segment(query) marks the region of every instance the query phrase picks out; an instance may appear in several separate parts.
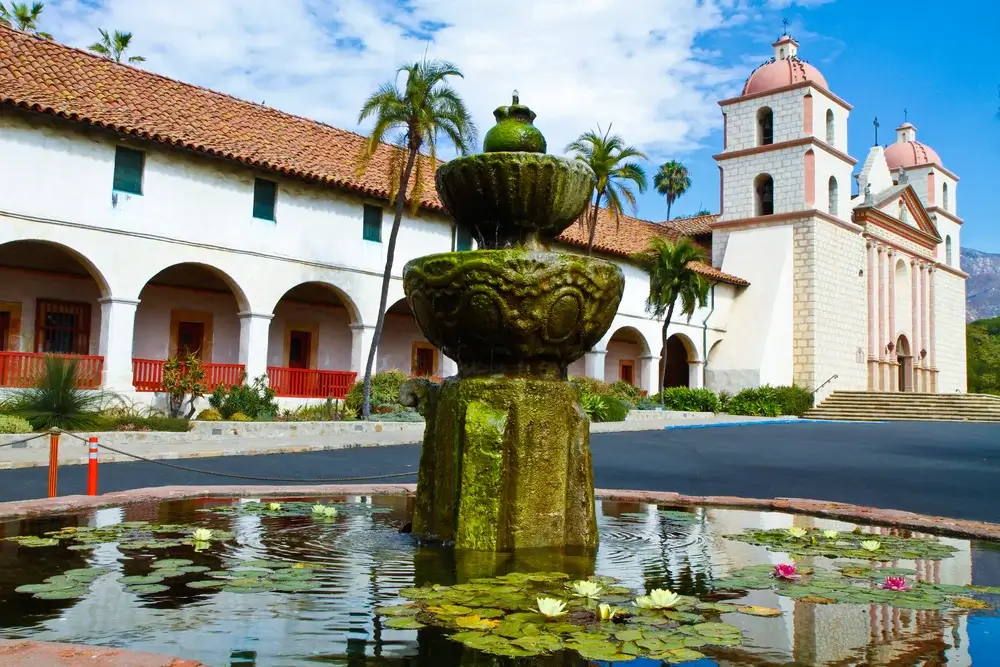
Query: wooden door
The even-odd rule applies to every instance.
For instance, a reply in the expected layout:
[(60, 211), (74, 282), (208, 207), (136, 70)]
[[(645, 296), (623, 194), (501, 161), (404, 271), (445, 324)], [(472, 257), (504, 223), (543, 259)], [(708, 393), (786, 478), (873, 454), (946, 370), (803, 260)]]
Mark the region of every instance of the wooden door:
[(312, 333), (308, 331), (300, 331), (294, 330), (290, 332), (289, 345), (289, 358), (288, 363), (290, 368), (305, 369), (310, 368), (310, 363), (311, 343)]
[(619, 379), (630, 384), (635, 385), (634, 376), (634, 362), (622, 360), (620, 363), (620, 377)]
[(427, 347), (417, 347), (415, 351), (413, 367), (411, 371), (413, 375), (421, 377), (426, 377), (434, 375), (434, 367), (435, 349)]
[(191, 354), (202, 360), (202, 354), (204, 346), (205, 324), (201, 322), (178, 322), (176, 354), (178, 358), (183, 358)]
[(0, 351), (7, 351), (7, 344), (10, 328), (10, 312), (0, 312)]

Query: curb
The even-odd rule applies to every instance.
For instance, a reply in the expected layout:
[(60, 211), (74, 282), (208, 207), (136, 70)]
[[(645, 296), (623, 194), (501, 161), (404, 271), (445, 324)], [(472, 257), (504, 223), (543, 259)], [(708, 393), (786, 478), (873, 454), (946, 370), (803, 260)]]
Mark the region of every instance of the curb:
[(693, 429), (749, 426), (764, 425), (789, 424), (847, 424), (860, 425), (883, 424), (888, 423), (879, 421), (875, 422), (863, 422), (840, 420), (830, 420), (795, 418), (787, 419), (763, 419), (752, 421), (742, 421), (696, 424), (685, 424), (671, 425), (663, 426), (664, 430)]

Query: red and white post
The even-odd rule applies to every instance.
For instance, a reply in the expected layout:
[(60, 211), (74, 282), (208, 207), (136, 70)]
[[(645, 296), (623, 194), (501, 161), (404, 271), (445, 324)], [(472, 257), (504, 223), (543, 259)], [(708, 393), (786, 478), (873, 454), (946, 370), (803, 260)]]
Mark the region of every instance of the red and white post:
[(88, 463), (88, 474), (87, 495), (92, 496), (98, 495), (98, 436), (90, 436), (89, 440)]
[(50, 432), (49, 466), (48, 473), (48, 497), (52, 498), (57, 496), (58, 467), (58, 454), (60, 433), (59, 429), (53, 428)]

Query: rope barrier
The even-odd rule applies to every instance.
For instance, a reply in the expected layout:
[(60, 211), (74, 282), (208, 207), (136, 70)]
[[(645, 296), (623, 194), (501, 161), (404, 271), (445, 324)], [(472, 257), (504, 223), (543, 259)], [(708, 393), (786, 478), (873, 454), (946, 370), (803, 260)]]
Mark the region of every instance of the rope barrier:
[(12, 442), (4, 443), (0, 444), (0, 447), (14, 446), (47, 436), (50, 434), (46, 432), (38, 434), (19, 440)]
[(323, 484), (397, 478), (407, 477), (417, 475), (417, 471), (379, 475), (362, 476), (335, 478), (305, 478), (261, 477), (218, 472), (169, 463), (161, 460), (152, 459), (113, 448), (105, 444), (101, 444), (100, 448), (141, 461), (155, 464), (183, 471), (243, 480), (273, 482), (290, 482)]

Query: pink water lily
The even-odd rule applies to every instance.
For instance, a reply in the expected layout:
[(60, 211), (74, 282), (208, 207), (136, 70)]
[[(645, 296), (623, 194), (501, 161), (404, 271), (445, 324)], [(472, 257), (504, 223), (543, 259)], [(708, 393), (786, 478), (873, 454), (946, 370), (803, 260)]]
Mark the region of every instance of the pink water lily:
[(773, 578), (788, 580), (796, 580), (801, 576), (795, 572), (797, 572), (795, 564), (778, 564), (774, 566)]
[(899, 576), (887, 576), (882, 584), (879, 584), (879, 587), (886, 590), (899, 591), (907, 591), (911, 588), (906, 582), (905, 577)]

